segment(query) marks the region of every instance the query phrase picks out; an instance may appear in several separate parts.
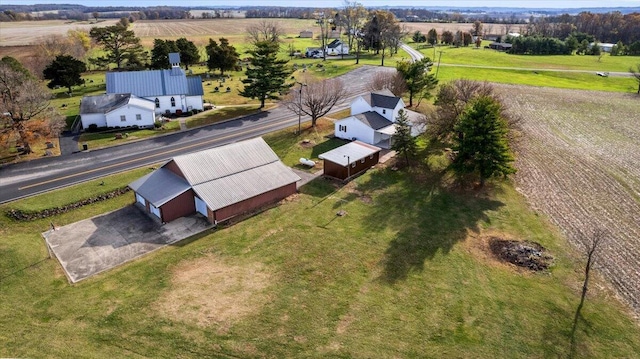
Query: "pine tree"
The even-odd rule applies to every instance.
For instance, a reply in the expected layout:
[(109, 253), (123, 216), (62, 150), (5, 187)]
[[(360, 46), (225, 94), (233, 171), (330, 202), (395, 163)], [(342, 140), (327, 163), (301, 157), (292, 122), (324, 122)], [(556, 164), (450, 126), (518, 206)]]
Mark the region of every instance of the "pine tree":
[(54, 88), (56, 86), (65, 86), (70, 94), (72, 91), (72, 86), (82, 85), (84, 82), (81, 77), (82, 73), (86, 71), (86, 65), (83, 61), (78, 60), (71, 56), (59, 55), (44, 69), (43, 74), (45, 79), (52, 80), (46, 85), (50, 88)]
[(429, 91), (434, 90), (438, 82), (433, 75), (429, 74), (430, 68), (433, 64), (428, 57), (415, 62), (403, 61), (397, 63), (396, 68), (405, 81), (409, 94), (409, 107), (413, 107), (413, 99), (415, 95), (429, 95)]
[(404, 158), (407, 166), (409, 165), (409, 158), (415, 155), (417, 149), (416, 140), (411, 134), (411, 126), (409, 122), (407, 114), (404, 110), (400, 110), (396, 119), (395, 124), (396, 131), (391, 138), (391, 148), (394, 150)]
[(247, 78), (242, 80), (245, 85), (244, 89), (240, 91), (240, 95), (249, 98), (254, 98), (260, 100), (260, 108), (263, 108), (267, 98), (276, 98), (276, 94), (287, 89), (285, 81), (291, 72), (286, 66), (288, 60), (279, 60), (277, 57), (279, 49), (279, 45), (277, 42), (265, 41), (256, 42), (254, 49), (247, 51), (251, 56), (250, 63), (246, 71)]
[(221, 75), (222, 76), (226, 70), (234, 70), (237, 66), (239, 55), (234, 46), (230, 45), (227, 39), (223, 38), (219, 38), (220, 44), (218, 44), (215, 40), (209, 39), (209, 45), (206, 46), (207, 56), (208, 56), (207, 65), (209, 70), (220, 69)]
[(460, 174), (475, 173), (480, 176), (480, 185), (483, 186), (486, 179), (500, 175), (505, 176), (516, 172), (510, 163), (514, 160), (509, 148), (507, 136), (508, 130), (506, 121), (501, 115), (501, 104), (489, 96), (482, 96), (469, 103), (460, 117), (454, 130), (461, 134), (456, 140), (457, 144), (454, 149), (458, 153), (453, 163), (453, 169)]

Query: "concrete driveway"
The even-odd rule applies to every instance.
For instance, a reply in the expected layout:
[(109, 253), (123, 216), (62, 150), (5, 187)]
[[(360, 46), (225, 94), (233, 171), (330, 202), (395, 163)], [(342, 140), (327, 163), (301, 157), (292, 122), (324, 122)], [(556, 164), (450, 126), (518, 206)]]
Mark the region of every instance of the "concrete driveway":
[(202, 215), (196, 215), (180, 218), (164, 225), (159, 225), (132, 204), (122, 209), (64, 226), (42, 233), (43, 236), (64, 269), (70, 281), (74, 283), (132, 260), (155, 250), (189, 237), (213, 227)]

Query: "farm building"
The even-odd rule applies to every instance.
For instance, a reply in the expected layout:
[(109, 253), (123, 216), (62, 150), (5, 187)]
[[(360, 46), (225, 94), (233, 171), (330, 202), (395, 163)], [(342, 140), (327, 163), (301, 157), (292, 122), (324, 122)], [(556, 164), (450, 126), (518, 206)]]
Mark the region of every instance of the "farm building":
[(203, 110), (203, 98), (204, 92), (200, 76), (186, 76), (185, 72), (180, 68), (180, 57), (178, 53), (169, 53), (169, 59), (172, 69), (118, 72), (107, 72), (106, 77), (106, 94), (113, 94), (130, 93), (140, 97), (145, 98), (154, 102), (156, 114), (178, 114), (193, 110)]
[(324, 168), (323, 172), (324, 176), (345, 180), (349, 179), (362, 173), (378, 163), (379, 159), (379, 155), (381, 148), (358, 141), (354, 141), (319, 155), (319, 158), (324, 161)]
[(610, 43), (590, 43), (589, 46), (591, 48), (594, 46), (598, 46), (602, 52), (611, 53), (611, 52), (613, 48), (616, 44)]
[(387, 148), (391, 147), (391, 137), (395, 132), (395, 122), (400, 110), (404, 109), (412, 126), (412, 135), (416, 136), (424, 131), (424, 126), (419, 113), (405, 109), (405, 105), (402, 99), (393, 95), (390, 91), (385, 89), (381, 91), (371, 93), (365, 96), (360, 96), (351, 103), (350, 116), (339, 120), (335, 122), (335, 126), (334, 135), (339, 138), (350, 140), (357, 140), (380, 147)]
[(128, 93), (126, 94), (109, 94), (93, 96), (84, 96), (81, 101), (80, 108), (80, 116), (83, 128), (86, 129), (93, 124), (97, 127), (129, 127), (133, 126), (144, 127), (153, 127), (155, 120), (155, 106), (153, 102)]
[(133, 182), (129, 186), (134, 192), (137, 206), (159, 221), (165, 223), (196, 212), (206, 216), (211, 223), (216, 223), (280, 200), (296, 192), (296, 182), (301, 179), (289, 168), (285, 166), (261, 137), (203, 151), (175, 157), (155, 171)]
[(300, 32), (299, 35), (300, 38), (313, 38), (313, 32), (310, 30), (304, 30)]
[(339, 55), (348, 54), (349, 52), (349, 46), (341, 41), (336, 39), (337, 40), (334, 40), (326, 46), (326, 51), (327, 55)]

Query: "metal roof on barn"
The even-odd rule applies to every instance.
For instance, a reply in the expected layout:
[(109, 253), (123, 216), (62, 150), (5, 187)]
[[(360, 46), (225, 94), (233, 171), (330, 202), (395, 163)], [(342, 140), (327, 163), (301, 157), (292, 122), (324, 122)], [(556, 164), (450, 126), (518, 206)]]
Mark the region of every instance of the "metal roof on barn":
[(378, 130), (393, 124), (393, 122), (387, 119), (378, 113), (374, 111), (368, 111), (363, 113), (352, 116), (354, 117), (369, 127), (375, 130)]
[(329, 151), (321, 154), (320, 154), (318, 158), (332, 162), (345, 167), (352, 163), (360, 160), (379, 152), (381, 148), (358, 141), (354, 141)]
[(129, 187), (135, 191), (156, 207), (161, 206), (170, 200), (190, 189), (191, 187), (186, 181), (169, 170), (164, 168), (161, 168), (151, 173), (144, 176), (130, 184)]

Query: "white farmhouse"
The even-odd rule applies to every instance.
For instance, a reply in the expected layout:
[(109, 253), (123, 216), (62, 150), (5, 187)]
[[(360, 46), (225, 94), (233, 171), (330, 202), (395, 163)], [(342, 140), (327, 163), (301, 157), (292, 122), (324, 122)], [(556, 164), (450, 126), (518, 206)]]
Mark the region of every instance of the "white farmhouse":
[(118, 94), (129, 93), (153, 101), (155, 105), (155, 114), (178, 114), (193, 110), (203, 110), (203, 92), (202, 80), (200, 76), (186, 76), (185, 72), (180, 68), (180, 57), (178, 53), (169, 53), (169, 59), (172, 69), (122, 72), (107, 72), (106, 77), (106, 94)]
[(84, 96), (80, 105), (80, 115), (83, 128), (87, 129), (92, 125), (99, 127), (130, 127), (135, 126), (142, 127), (153, 127), (155, 120), (155, 105), (152, 101), (135, 96), (131, 94), (106, 94), (95, 96)]
[(396, 131), (394, 124), (398, 116), (400, 110), (404, 110), (412, 126), (412, 135), (416, 136), (424, 131), (423, 121), (421, 121), (422, 115), (416, 112), (405, 109), (405, 105), (402, 99), (393, 95), (390, 91), (385, 89), (381, 91), (371, 93), (367, 95), (358, 97), (351, 103), (350, 116), (339, 120), (335, 122), (335, 136), (339, 138), (350, 140), (358, 140), (373, 145), (384, 148), (389, 148), (391, 145), (391, 137)]
[(326, 46), (325, 50), (327, 55), (335, 56), (338, 55), (345, 55), (349, 54), (349, 46), (338, 39), (337, 39), (335, 40), (334, 40)]

